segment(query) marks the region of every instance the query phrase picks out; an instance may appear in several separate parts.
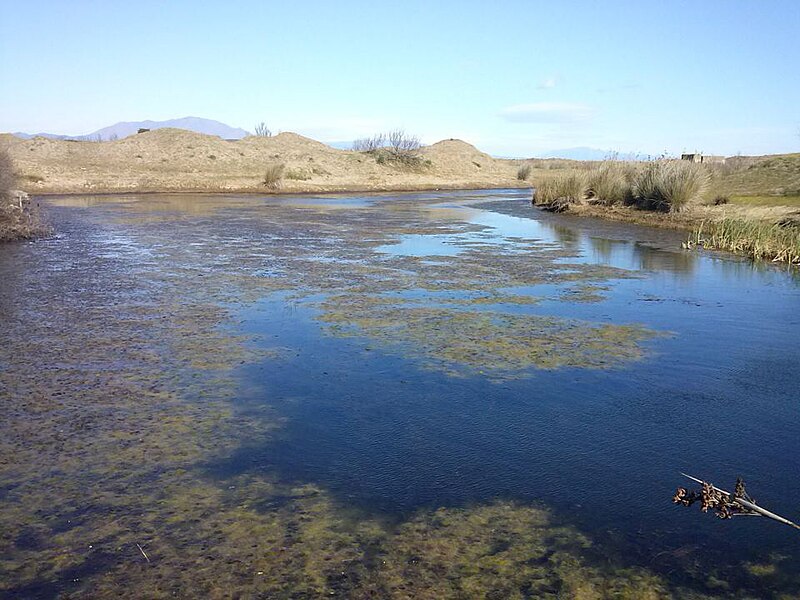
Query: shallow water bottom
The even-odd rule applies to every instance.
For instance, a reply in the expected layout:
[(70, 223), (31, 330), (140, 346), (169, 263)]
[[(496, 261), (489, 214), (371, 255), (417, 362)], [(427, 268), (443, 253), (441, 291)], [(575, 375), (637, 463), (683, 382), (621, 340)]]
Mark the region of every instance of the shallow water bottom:
[(540, 215), (518, 191), (287, 198), (208, 196), (85, 197), (50, 200), (56, 238), (0, 248), (0, 366), (0, 594), (5, 597), (399, 597), (789, 597), (800, 592), (797, 534), (753, 518), (727, 522), (669, 503), (682, 469), (727, 486), (740, 474), (762, 504), (790, 517), (798, 494), (795, 377), (800, 360), (797, 280), (790, 272), (682, 250), (673, 233)]

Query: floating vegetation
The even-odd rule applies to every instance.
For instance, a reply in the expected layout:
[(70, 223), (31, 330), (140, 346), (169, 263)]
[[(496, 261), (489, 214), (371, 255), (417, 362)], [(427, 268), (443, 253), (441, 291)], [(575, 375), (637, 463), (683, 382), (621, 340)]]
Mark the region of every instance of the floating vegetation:
[(659, 578), (640, 570), (611, 570), (605, 572), (587, 565), (581, 557), (590, 544), (589, 540), (570, 528), (554, 524), (547, 512), (540, 509), (499, 502), (466, 509), (444, 509), (423, 513), (400, 526), (381, 548), (379, 566), (368, 587), (374, 597), (401, 598), (654, 598), (668, 597), (667, 588)]
[(562, 292), (562, 299), (572, 302), (587, 303), (602, 302), (605, 298), (602, 292), (606, 292), (610, 290), (609, 286), (588, 284), (581, 284), (566, 288)]
[(335, 296), (324, 303), (322, 320), (331, 325), (333, 333), (373, 338), (408, 355), (421, 358), (426, 366), (454, 374), (466, 375), (477, 373), (489, 374), (496, 379), (530, 374), (530, 368), (551, 369), (566, 367), (611, 368), (642, 357), (640, 342), (653, 336), (653, 332), (639, 326), (598, 325), (560, 318), (531, 315), (516, 315), (494, 312), (399, 306), (380, 297), (374, 299), (361, 297), (351, 301), (349, 297)]

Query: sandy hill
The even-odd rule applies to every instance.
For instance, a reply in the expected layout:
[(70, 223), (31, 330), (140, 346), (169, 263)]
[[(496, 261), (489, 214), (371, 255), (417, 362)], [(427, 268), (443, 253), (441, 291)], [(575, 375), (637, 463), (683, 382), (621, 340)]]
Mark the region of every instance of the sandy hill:
[(732, 195), (800, 196), (800, 153), (780, 155), (769, 155), (757, 157), (732, 157), (728, 159), (725, 166), (721, 168), (723, 172), (720, 182), (720, 192)]
[(375, 155), (332, 148), (314, 140), (292, 133), (283, 133), (270, 137), (251, 136), (232, 141), (179, 129), (167, 128), (134, 135), (120, 140), (101, 142), (54, 140), (41, 137), (25, 140), (9, 135), (0, 135), (0, 146), (8, 149), (21, 177), (20, 187), (32, 193), (118, 192), (143, 191), (266, 191), (263, 182), (265, 170), (272, 164), (285, 165), (281, 191), (290, 192), (495, 187), (518, 186), (515, 162), (495, 159), (460, 140), (446, 140), (422, 149), (418, 163), (411, 166), (394, 161), (379, 160)]

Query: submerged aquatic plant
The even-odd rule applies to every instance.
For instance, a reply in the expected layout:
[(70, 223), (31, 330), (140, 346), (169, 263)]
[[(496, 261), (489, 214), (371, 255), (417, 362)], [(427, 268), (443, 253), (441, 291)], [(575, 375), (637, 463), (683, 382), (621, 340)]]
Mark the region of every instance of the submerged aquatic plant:
[(335, 296), (323, 303), (323, 321), (329, 324), (331, 333), (348, 336), (368, 336), (408, 355), (419, 357), (426, 367), (455, 375), (484, 374), (498, 380), (531, 376), (531, 368), (552, 369), (571, 367), (602, 369), (612, 368), (643, 357), (641, 342), (656, 335), (654, 331), (635, 325), (596, 324), (574, 320), (534, 315), (516, 315), (493, 311), (475, 311), (445, 307), (430, 308), (407, 306), (383, 297), (362, 297), (351, 299), (345, 296)]

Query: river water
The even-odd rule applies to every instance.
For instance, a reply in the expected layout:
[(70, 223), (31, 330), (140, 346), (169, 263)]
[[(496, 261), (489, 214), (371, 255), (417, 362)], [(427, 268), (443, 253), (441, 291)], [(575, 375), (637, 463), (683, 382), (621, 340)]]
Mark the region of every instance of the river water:
[(753, 516), (724, 520), (670, 503), (684, 471), (730, 490), (740, 475), (759, 504), (789, 518), (800, 520), (800, 414), (797, 391), (800, 362), (800, 280), (794, 271), (728, 256), (680, 249), (684, 234), (537, 212), (524, 191), (265, 197), (167, 195), (51, 198), (46, 201), (57, 235), (51, 239), (0, 247), (0, 329), (0, 396), (4, 413), (0, 468), (0, 593), (12, 597), (166, 595), (297, 597), (429, 597), (590, 596), (769, 597), (800, 593), (800, 532)]

